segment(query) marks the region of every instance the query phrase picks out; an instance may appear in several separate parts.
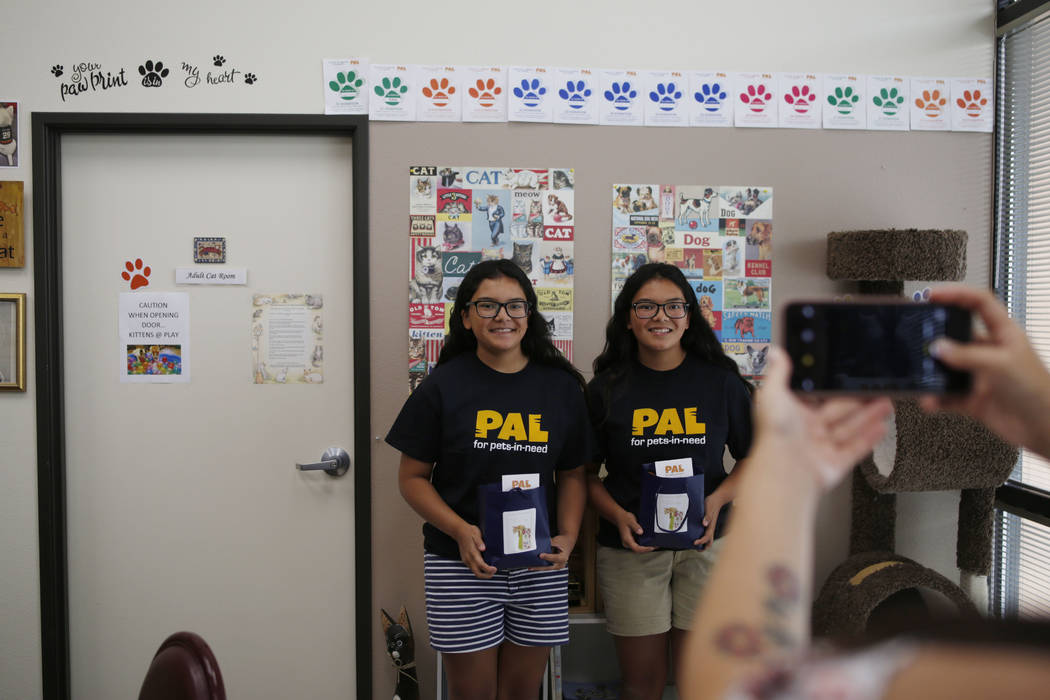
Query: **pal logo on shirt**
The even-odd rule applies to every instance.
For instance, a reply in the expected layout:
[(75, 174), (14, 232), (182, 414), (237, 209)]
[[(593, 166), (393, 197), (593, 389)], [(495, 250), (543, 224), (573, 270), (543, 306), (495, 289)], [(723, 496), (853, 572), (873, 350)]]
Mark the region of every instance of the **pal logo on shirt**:
[(494, 410), (478, 410), (476, 414), (476, 423), (475, 438), (488, 438), (490, 431), (498, 429), (497, 440), (511, 440), (544, 443), (548, 440), (548, 432), (542, 428), (542, 414), (528, 414), (527, 419), (519, 412), (511, 412), (504, 414)]
[(698, 407), (689, 407), (681, 410), (674, 408), (667, 408), (660, 412), (650, 408), (640, 408), (634, 410), (632, 420), (632, 435), (639, 436), (645, 434), (647, 428), (653, 427), (649, 434), (658, 435), (686, 435), (703, 434), (707, 431), (705, 423), (699, 423), (697, 419)]

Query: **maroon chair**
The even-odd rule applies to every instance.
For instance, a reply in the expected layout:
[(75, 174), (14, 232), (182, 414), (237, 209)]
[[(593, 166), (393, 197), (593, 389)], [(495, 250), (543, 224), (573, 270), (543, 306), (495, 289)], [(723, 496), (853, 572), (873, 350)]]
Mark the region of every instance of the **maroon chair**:
[(140, 690), (139, 700), (226, 700), (223, 680), (216, 658), (207, 643), (197, 634), (185, 630), (171, 635), (162, 644), (155, 655)]

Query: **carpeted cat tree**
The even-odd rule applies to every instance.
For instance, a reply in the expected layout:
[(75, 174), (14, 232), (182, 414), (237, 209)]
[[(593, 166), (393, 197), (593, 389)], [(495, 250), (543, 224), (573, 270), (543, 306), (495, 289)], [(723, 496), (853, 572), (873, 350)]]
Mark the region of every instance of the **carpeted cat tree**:
[[(976, 614), (977, 608), (960, 586), (917, 562), (895, 554), (896, 492), (961, 490), (955, 563), (966, 574), (987, 576), (990, 570), (995, 488), (1005, 481), (1017, 460), (1017, 450), (969, 418), (945, 413), (930, 415), (923, 413), (914, 400), (896, 400), (890, 431), (853, 473), (850, 557), (832, 572), (814, 603), (813, 630), (817, 636), (849, 637), (906, 619), (913, 621), (945, 615)], [(858, 281), (860, 294), (902, 295), (905, 280), (956, 281), (965, 278), (967, 233), (959, 230), (908, 230), (836, 231), (828, 235), (827, 275), (834, 280)]]

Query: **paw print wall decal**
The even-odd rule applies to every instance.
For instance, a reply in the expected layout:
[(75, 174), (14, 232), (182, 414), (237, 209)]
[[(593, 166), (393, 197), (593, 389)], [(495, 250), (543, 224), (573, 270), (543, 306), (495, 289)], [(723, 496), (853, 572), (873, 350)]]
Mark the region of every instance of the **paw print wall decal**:
[(485, 108), (490, 108), (495, 104), (496, 98), (502, 91), (501, 87), (495, 84), (495, 80), (491, 78), (485, 80), (478, 78), (476, 82), (475, 86), (469, 88), (468, 93), (471, 97), (477, 100), (480, 105)]
[(772, 101), (773, 97), (767, 90), (764, 84), (748, 85), (745, 92), (740, 94), (740, 99), (753, 113), (761, 113), (766, 110), (768, 103)]
[(352, 70), (344, 72), (337, 72), (335, 80), (329, 81), (329, 88), (334, 92), (339, 93), (340, 99), (347, 101), (352, 101), (358, 97), (360, 89), (364, 83), (363, 79), (358, 77), (355, 71)]
[(962, 97), (957, 98), (956, 102), (958, 106), (964, 110), (967, 115), (973, 118), (977, 118), (981, 116), (984, 106), (988, 104), (988, 99), (982, 96), (981, 90), (965, 90)]
[(536, 78), (531, 79), (523, 78), (520, 83), (520, 86), (513, 87), (513, 92), (516, 97), (523, 100), (523, 104), (528, 107), (537, 107), (542, 101), (543, 97), (546, 93), (546, 87), (542, 85), (540, 80)]
[(784, 95), (784, 101), (790, 105), (798, 114), (804, 114), (808, 112), (816, 98), (815, 93), (811, 91), (808, 85), (793, 85), (789, 93)]
[(60, 77), (64, 72), (64, 67), (60, 64), (55, 64), (51, 69), (51, 73), (56, 77)]
[(854, 109), (854, 105), (860, 100), (859, 95), (855, 94), (851, 86), (844, 87), (836, 87), (833, 93), (827, 96), (827, 101), (839, 114), (848, 115), (852, 113)]
[(722, 106), (727, 96), (727, 94), (718, 82), (702, 84), (700, 90), (694, 94), (695, 100), (702, 105), (705, 111), (712, 112), (717, 112)]
[(133, 263), (126, 260), (124, 264), (125, 270), (120, 274), (123, 279), (130, 282), (130, 289), (133, 291), (145, 286), (148, 286), (151, 273), (151, 267), (143, 265), (143, 261), (138, 257)]
[(225, 64), (226, 60), (222, 55), (217, 54), (212, 58), (214, 67), (221, 67)]
[(559, 96), (568, 103), (569, 107), (573, 109), (580, 109), (585, 106), (586, 100), (592, 93), (591, 89), (587, 87), (584, 80), (574, 81), (570, 80), (566, 82), (565, 87), (559, 90)]
[(940, 93), (937, 89), (931, 91), (927, 90), (923, 91), (921, 98), (916, 98), (915, 103), (917, 107), (925, 113), (927, 117), (936, 118), (940, 116), (943, 108), (947, 101)]
[(456, 90), (455, 86), (450, 84), (447, 78), (432, 78), (427, 85), (423, 87), (422, 94), (426, 97), (431, 100), (436, 107), (446, 107), (449, 103)]
[(141, 83), (144, 87), (160, 87), (163, 83), (163, 79), (169, 75), (169, 69), (163, 66), (161, 60), (155, 63), (151, 60), (146, 60), (143, 65), (138, 66), (138, 73), (143, 76)]
[(608, 90), (604, 91), (604, 97), (608, 102), (612, 103), (613, 108), (619, 111), (625, 111), (629, 109), (637, 96), (637, 91), (633, 89), (629, 81), (613, 82)]
[(403, 96), (408, 90), (408, 86), (403, 84), (400, 77), (395, 76), (392, 80), (388, 77), (383, 77), (380, 85), (376, 85), (373, 89), (376, 95), (382, 99), (388, 106), (397, 106), (401, 101)]
[(258, 79), (254, 73), (249, 72), (245, 74), (244, 79), (245, 84), (249, 85), (253, 85)]
[(898, 89), (894, 87), (889, 89), (885, 88), (880, 89), (879, 93), (872, 97), (872, 103), (877, 107), (881, 109), (884, 115), (889, 116), (893, 116), (897, 114), (901, 106), (904, 102), (904, 97), (898, 93)]
[(651, 91), (649, 95), (651, 101), (656, 103), (658, 109), (662, 111), (671, 111), (675, 109), (682, 96), (682, 92), (678, 90), (674, 82), (665, 83), (661, 82), (656, 84), (656, 90)]

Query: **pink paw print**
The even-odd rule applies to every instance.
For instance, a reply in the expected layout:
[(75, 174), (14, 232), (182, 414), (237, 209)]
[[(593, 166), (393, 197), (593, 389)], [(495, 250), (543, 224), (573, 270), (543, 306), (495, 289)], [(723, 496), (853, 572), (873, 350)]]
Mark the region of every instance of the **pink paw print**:
[(792, 106), (797, 113), (804, 114), (808, 112), (816, 97), (815, 93), (811, 91), (808, 85), (801, 86), (796, 85), (791, 88), (790, 93), (784, 95), (785, 102)]
[(121, 276), (125, 281), (130, 281), (130, 289), (134, 291), (149, 284), (149, 277), (151, 274), (151, 269), (148, 265), (144, 267), (141, 259), (135, 259), (134, 264), (130, 261), (125, 261), (125, 271), (122, 271)]
[(756, 85), (748, 85), (746, 92), (740, 93), (740, 98), (743, 103), (747, 105), (752, 112), (759, 113), (764, 112), (769, 103), (774, 99), (771, 93), (768, 92), (763, 84)]

